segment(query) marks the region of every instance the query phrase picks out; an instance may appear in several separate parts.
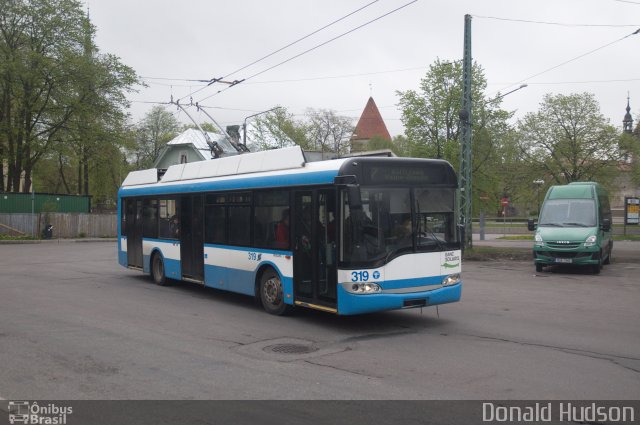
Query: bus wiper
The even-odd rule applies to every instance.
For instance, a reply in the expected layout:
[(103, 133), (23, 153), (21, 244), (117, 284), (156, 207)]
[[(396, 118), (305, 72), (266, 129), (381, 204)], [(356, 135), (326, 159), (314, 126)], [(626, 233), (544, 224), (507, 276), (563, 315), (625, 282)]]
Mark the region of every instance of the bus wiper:
[(549, 226), (562, 227), (562, 225), (557, 223), (539, 223), (539, 226)]
[[(431, 235), (433, 239), (436, 243), (440, 251), (444, 251), (444, 247), (439, 239), (434, 233), (430, 227), (426, 226), (425, 226), (428, 231)], [(420, 236), (421, 232), (421, 225), (422, 223), (420, 219), (419, 222), (417, 230), (417, 235), (416, 241), (418, 246), (420, 246), (419, 241)], [(419, 201), (416, 201), (417, 211), (417, 212), (419, 219), (421, 214), (420, 211), (420, 206)]]

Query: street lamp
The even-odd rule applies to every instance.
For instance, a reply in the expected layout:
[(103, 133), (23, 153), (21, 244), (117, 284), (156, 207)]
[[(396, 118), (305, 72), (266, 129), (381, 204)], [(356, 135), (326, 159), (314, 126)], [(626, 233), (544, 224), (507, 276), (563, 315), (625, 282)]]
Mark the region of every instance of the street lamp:
[(540, 211), (540, 189), (543, 184), (544, 186), (545, 181), (541, 179), (538, 179), (533, 181), (533, 184), (535, 184), (537, 188), (537, 213), (539, 217)]
[(493, 99), (486, 102), (487, 104), (492, 103), (503, 98), (504, 97), (521, 89), (528, 87), (528, 85), (527, 84), (523, 84), (518, 87), (510, 91), (505, 93), (498, 96)]
[(281, 106), (278, 106), (265, 111), (264, 111), (248, 116), (244, 119), (243, 130), (243, 143), (246, 148), (246, 139), (247, 127), (246, 129), (247, 120), (250, 118), (263, 114), (282, 108)]

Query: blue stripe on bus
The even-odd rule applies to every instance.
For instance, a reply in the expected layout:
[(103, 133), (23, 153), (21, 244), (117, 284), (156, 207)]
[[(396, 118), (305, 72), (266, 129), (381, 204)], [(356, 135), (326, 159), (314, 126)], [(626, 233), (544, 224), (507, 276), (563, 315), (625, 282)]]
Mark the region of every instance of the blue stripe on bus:
[(210, 287), (248, 295), (252, 296), (255, 295), (255, 273), (252, 271), (248, 271), (217, 266), (209, 265), (205, 265), (205, 285)]
[(454, 285), (440, 288), (429, 291), (425, 291), (405, 294), (376, 294), (358, 295), (347, 292), (341, 285), (338, 285), (338, 314), (345, 315), (349, 315), (367, 313), (386, 310), (402, 309), (404, 305), (404, 301), (425, 299), (427, 306), (431, 306), (459, 301), (461, 297), (461, 293), (462, 283)]
[(179, 245), (180, 241), (177, 239), (166, 239), (152, 238), (144, 237), (143, 240), (144, 241), (156, 243), (165, 243), (165, 244), (169, 243), (175, 245)]
[(126, 267), (128, 266), (128, 261), (127, 252), (125, 251), (119, 251), (118, 255), (119, 263), (121, 266)]
[(205, 248), (214, 248), (232, 250), (236, 251), (255, 252), (271, 254), (278, 255), (287, 255), (291, 256), (293, 252), (284, 250), (275, 250), (263, 248), (247, 247), (234, 246), (213, 244), (204, 244)]
[[(255, 287), (256, 272), (211, 265), (205, 265), (205, 286), (252, 296), (256, 296)], [(284, 300), (285, 304), (293, 304), (293, 278), (284, 276), (276, 265), (270, 262), (262, 262), (257, 269), (267, 264), (274, 268), (280, 276), (283, 288)]]
[(274, 175), (257, 177), (240, 178), (236, 178), (224, 180), (204, 181), (192, 181), (188, 183), (172, 184), (166, 184), (158, 183), (157, 185), (142, 187), (131, 187), (131, 186), (120, 188), (118, 195), (123, 196), (149, 195), (160, 194), (177, 194), (207, 191), (213, 191), (286, 187), (298, 185), (309, 185), (334, 183), (334, 178), (338, 175), (338, 170), (328, 170), (315, 172)]
[(432, 285), (440, 285), (446, 276), (445, 274), (441, 276), (436, 276), (424, 277), (408, 279), (388, 280), (379, 282), (383, 289), (396, 289)]

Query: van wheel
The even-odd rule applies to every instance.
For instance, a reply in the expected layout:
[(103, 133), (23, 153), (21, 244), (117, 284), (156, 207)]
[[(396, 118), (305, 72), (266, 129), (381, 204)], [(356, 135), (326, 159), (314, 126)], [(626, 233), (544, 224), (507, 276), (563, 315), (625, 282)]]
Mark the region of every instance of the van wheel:
[(291, 306), (284, 303), (284, 293), (280, 275), (274, 270), (270, 268), (264, 271), (261, 276), (259, 289), (260, 293), (260, 299), (264, 308), (268, 313), (276, 315), (284, 315), (288, 313), (292, 310)]
[(155, 253), (152, 258), (151, 273), (152, 277), (154, 281), (157, 285), (164, 286), (167, 284), (167, 280), (165, 274), (164, 266), (162, 257), (157, 253)]
[(605, 265), (609, 265), (611, 263), (611, 259), (612, 251), (611, 246), (608, 251), (608, 253), (607, 257), (604, 261), (603, 264)]
[(541, 263), (537, 263), (535, 264), (536, 272), (543, 272), (543, 265)]
[(602, 260), (600, 260), (598, 264), (592, 266), (592, 269), (594, 274), (598, 274), (601, 272), (602, 266)]

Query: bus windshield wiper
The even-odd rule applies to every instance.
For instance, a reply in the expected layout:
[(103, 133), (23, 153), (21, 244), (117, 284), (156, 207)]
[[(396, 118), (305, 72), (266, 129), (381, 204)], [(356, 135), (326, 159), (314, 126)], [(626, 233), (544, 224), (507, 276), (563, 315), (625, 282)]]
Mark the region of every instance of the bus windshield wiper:
[(562, 224), (556, 223), (539, 223), (539, 226), (549, 226), (562, 227)]
[(574, 222), (566, 222), (562, 224), (565, 225), (575, 226), (582, 227), (593, 227), (588, 225), (587, 224)]
[[(419, 201), (416, 200), (417, 212), (419, 220), (420, 220), (418, 225), (416, 238), (417, 246), (420, 247), (420, 245), (419, 240), (422, 226), (420, 225), (422, 224), (421, 219), (420, 206)], [(433, 239), (436, 243), (440, 251), (444, 251), (444, 247), (439, 239), (435, 234), (432, 229), (428, 226), (425, 226), (426, 230), (430, 233)]]

